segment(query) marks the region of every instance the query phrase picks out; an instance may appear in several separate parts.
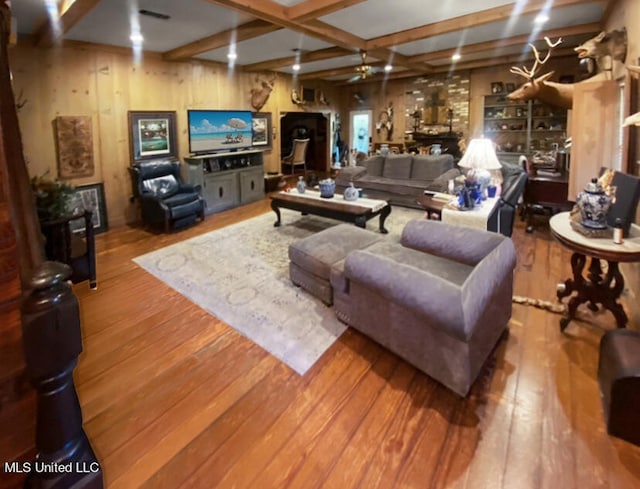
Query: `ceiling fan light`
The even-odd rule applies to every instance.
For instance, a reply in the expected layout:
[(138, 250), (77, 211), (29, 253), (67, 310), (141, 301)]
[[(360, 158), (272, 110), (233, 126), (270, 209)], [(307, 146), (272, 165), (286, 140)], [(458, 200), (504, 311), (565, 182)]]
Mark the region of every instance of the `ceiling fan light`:
[(462, 58), (461, 57), (460, 53), (455, 53), (451, 56), (451, 60), (454, 61), (458, 61)]
[(133, 33), (130, 35), (130, 39), (132, 43), (137, 44), (142, 44), (144, 40), (144, 38), (141, 33)]
[(299, 63), (294, 63), (296, 64), (292, 65), (292, 70), (296, 72), (300, 70), (301, 67)]
[(227, 55), (227, 58), (230, 60), (236, 60), (237, 58), (237, 53), (233, 52), (229, 52)]
[(393, 70), (393, 66), (391, 64), (387, 64), (386, 66), (385, 64), (384, 70), (385, 72), (389, 72)]

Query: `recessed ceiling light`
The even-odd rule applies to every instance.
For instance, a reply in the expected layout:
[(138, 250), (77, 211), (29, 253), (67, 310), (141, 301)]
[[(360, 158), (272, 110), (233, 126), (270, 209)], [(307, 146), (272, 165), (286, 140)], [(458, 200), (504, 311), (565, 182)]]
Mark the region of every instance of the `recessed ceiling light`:
[(457, 61), (461, 59), (461, 55), (458, 53), (454, 53), (451, 57), (452, 61)]
[(536, 24), (542, 24), (546, 23), (549, 19), (549, 17), (548, 15), (544, 13), (540, 13), (535, 17), (534, 22)]
[(130, 35), (130, 39), (133, 43), (140, 44), (144, 41), (144, 39), (141, 33), (133, 33)]
[(292, 66), (292, 70), (297, 72), (298, 71), (299, 71), (301, 67), (300, 64), (296, 63)]
[(393, 67), (391, 64), (387, 64), (386, 66), (385, 64), (384, 70), (385, 72), (389, 72), (392, 71)]

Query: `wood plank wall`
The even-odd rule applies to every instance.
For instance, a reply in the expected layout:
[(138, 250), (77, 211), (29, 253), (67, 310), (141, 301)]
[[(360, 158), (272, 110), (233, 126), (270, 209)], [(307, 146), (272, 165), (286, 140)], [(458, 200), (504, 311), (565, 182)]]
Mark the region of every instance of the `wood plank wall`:
[[(30, 175), (41, 175), (48, 171), (52, 177), (57, 177), (57, 162), (53, 123), (57, 116), (91, 115), (93, 124), (95, 172), (93, 176), (71, 180), (76, 186), (104, 181), (109, 223), (115, 227), (136, 220), (136, 209), (129, 201), (131, 186), (127, 168), (130, 164), (130, 143), (127, 111), (176, 111), (180, 158), (188, 155), (187, 109), (192, 108), (252, 110), (250, 103), (250, 88), (258, 86), (257, 76), (266, 77), (272, 74), (239, 72), (229, 75), (226, 65), (207, 62), (165, 62), (155, 53), (146, 53), (140, 63), (135, 63), (129, 50), (75, 43), (47, 50), (39, 49), (23, 43), (10, 49), (10, 59), (16, 96), (25, 104), (18, 113)], [(310, 104), (300, 107), (291, 102), (292, 80), (288, 75), (277, 74), (275, 90), (261, 111), (271, 112), (277, 137), (273, 144), (273, 150), (265, 153), (266, 171), (279, 171), (280, 151), (278, 124), (280, 113), (301, 111), (332, 112), (335, 107)], [(337, 101), (336, 89), (319, 82), (305, 86), (323, 90), (329, 100)]]

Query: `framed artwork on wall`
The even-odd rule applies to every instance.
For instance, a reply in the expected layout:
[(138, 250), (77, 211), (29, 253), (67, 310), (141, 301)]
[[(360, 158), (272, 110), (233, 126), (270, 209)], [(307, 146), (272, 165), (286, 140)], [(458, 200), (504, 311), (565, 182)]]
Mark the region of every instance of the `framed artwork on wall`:
[(258, 112), (253, 114), (253, 145), (266, 150), (272, 148), (272, 118), (271, 113), (262, 113)]
[[(70, 208), (74, 214), (80, 214), (86, 210), (93, 211), (92, 218), (95, 234), (103, 232), (108, 229), (108, 224), (104, 191), (104, 183), (97, 183), (75, 187), (76, 191), (72, 196), (70, 202)], [(77, 219), (70, 221), (70, 226), (73, 233), (85, 233), (84, 220)]]
[(128, 111), (131, 154), (132, 161), (136, 162), (155, 158), (174, 157), (178, 156), (176, 122), (176, 115), (175, 111), (160, 112), (150, 111)]
[(56, 139), (56, 146), (58, 154), (58, 174), (61, 179), (67, 179), (91, 176), (94, 174), (94, 162), (92, 128), (92, 120), (90, 116), (59, 116), (55, 119)]

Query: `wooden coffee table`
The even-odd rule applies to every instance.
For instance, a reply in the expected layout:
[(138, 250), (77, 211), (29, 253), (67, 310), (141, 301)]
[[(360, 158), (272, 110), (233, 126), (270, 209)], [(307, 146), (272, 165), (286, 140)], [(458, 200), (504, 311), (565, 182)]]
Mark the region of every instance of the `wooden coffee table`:
[(366, 228), (366, 222), (374, 217), (379, 216), (379, 231), (386, 234), (388, 230), (384, 228), (384, 222), (391, 212), (391, 206), (387, 201), (361, 198), (355, 201), (345, 201), (342, 196), (337, 195), (332, 198), (321, 198), (319, 192), (310, 189), (301, 195), (294, 190), (290, 192), (281, 191), (270, 195), (271, 201), (271, 207), (276, 214), (277, 219), (273, 226), (278, 227), (281, 223), (280, 209), (284, 208), (299, 211), (304, 215), (311, 214), (352, 223), (361, 228)]

